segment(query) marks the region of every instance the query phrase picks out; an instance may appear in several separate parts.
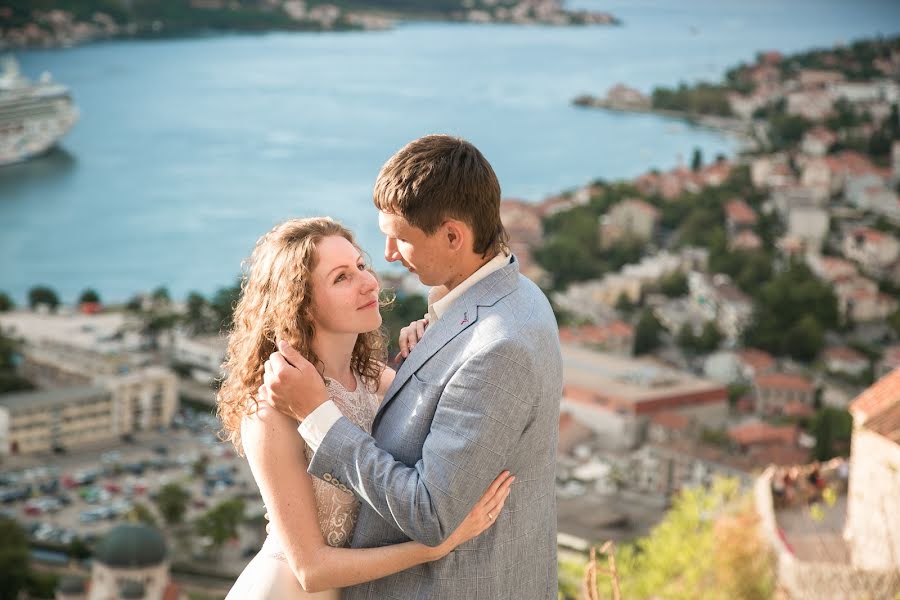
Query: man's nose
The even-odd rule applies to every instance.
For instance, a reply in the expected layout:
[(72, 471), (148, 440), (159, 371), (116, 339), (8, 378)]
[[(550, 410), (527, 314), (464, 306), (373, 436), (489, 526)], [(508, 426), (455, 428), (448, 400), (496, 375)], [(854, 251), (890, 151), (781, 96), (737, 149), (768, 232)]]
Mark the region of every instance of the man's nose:
[(385, 245), (385, 259), (389, 262), (395, 262), (398, 258), (397, 254), (398, 254), (395, 241), (393, 238), (387, 238)]

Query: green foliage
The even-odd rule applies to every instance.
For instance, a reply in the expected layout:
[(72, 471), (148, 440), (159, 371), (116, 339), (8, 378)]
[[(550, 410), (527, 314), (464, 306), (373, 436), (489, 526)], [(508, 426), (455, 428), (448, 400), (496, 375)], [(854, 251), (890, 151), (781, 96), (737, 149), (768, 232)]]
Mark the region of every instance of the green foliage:
[(780, 150), (793, 148), (800, 142), (807, 131), (812, 127), (813, 123), (804, 117), (797, 115), (789, 115), (785, 113), (778, 112), (769, 117), (769, 139), (773, 150)]
[(83, 291), (80, 296), (78, 302), (79, 304), (90, 303), (100, 303), (101, 301), (99, 294), (93, 289), (88, 288)]
[(682, 349), (692, 352), (705, 353), (711, 352), (717, 348), (724, 338), (723, 334), (719, 330), (714, 321), (706, 322), (700, 335), (694, 335), (693, 331), (689, 325), (685, 324), (682, 328), (677, 337), (676, 342)]
[[(756, 516), (750, 500), (741, 494), (737, 480), (717, 479), (709, 490), (697, 488), (683, 490), (674, 500), (672, 508), (648, 536), (620, 548), (615, 557), (623, 599), (633, 600), (652, 599), (669, 600), (694, 600), (698, 598), (713, 600), (731, 600), (736, 598), (762, 600), (771, 597), (774, 580), (773, 565), (765, 544), (757, 534)], [(600, 576), (600, 597), (610, 598), (612, 593), (609, 577)]]
[(195, 531), (202, 536), (207, 536), (211, 539), (213, 548), (218, 549), (227, 541), (238, 536), (238, 527), (242, 521), (246, 502), (239, 498), (224, 501), (208, 511), (195, 522)]
[(165, 485), (158, 492), (155, 502), (160, 513), (167, 524), (176, 524), (182, 522), (189, 501), (191, 497), (189, 492), (179, 484), (174, 482)]
[(689, 291), (687, 278), (686, 274), (680, 271), (675, 271), (662, 278), (659, 283), (661, 292), (668, 297), (674, 298), (686, 295)]
[(67, 552), (69, 556), (77, 560), (83, 560), (88, 558), (93, 554), (90, 547), (81, 536), (74, 536), (68, 546)]
[(847, 455), (852, 432), (853, 422), (852, 417), (848, 411), (831, 407), (824, 407), (812, 417), (809, 428), (811, 434), (815, 437), (816, 443), (813, 449), (813, 459), (819, 461), (826, 461), (838, 455), (835, 446), (838, 442), (846, 451), (842, 454)]
[(9, 392), (22, 391), (34, 389), (34, 385), (29, 381), (18, 375), (16, 369), (16, 365), (18, 357), (18, 343), (14, 340), (5, 336), (0, 332), (0, 394)]
[(824, 329), (838, 327), (837, 301), (830, 286), (818, 280), (804, 264), (793, 262), (787, 269), (759, 288), (755, 299), (757, 303), (753, 321), (745, 333), (745, 341), (747, 345), (761, 348), (778, 355), (789, 354), (795, 358), (806, 361), (812, 360), (821, 350), (824, 344)]
[(637, 324), (635, 332), (634, 353), (638, 355), (647, 353), (657, 348), (660, 344), (659, 336), (664, 329), (653, 313), (651, 309), (644, 309)]
[(421, 319), (427, 311), (427, 301), (425, 297), (419, 294), (411, 294), (407, 295), (398, 295), (386, 306), (382, 310), (382, 329), (388, 338), (388, 349), (389, 357), (393, 358), (399, 350), (397, 342), (400, 330), (414, 321)]
[(0, 291), (0, 312), (7, 312), (15, 308), (15, 304), (11, 297), (7, 293)]
[(888, 323), (898, 336), (900, 336), (900, 309), (899, 309), (888, 317)]
[(28, 572), (29, 548), (26, 533), (15, 521), (4, 517), (0, 517), (0, 598), (9, 599), (17, 598), (20, 591), (24, 589), (28, 582)]
[(730, 90), (725, 86), (702, 83), (690, 87), (683, 82), (675, 89), (660, 87), (654, 88), (651, 97), (653, 109), (679, 111), (702, 115), (732, 116), (730, 105), (727, 99), (727, 94)]
[(152, 511), (145, 504), (139, 503), (135, 503), (131, 511), (126, 515), (127, 521), (132, 522), (139, 523), (155, 527), (157, 526), (157, 521)]
[(28, 291), (28, 298), (29, 306), (32, 310), (41, 304), (49, 306), (51, 310), (55, 310), (60, 303), (59, 297), (53, 289), (47, 286), (35, 286)]
[(693, 151), (691, 163), (691, 167), (692, 171), (696, 172), (700, 171), (703, 166), (703, 160), (702, 151), (699, 147), (695, 147)]

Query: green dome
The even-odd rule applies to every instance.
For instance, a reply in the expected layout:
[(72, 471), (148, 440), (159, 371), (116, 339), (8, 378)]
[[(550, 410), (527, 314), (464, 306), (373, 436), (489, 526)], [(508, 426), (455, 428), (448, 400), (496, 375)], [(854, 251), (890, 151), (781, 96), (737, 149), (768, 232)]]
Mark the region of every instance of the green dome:
[(108, 535), (98, 545), (93, 558), (99, 562), (110, 567), (119, 568), (141, 568), (159, 565), (165, 561), (167, 553), (165, 540), (159, 531), (148, 526), (135, 524), (121, 524), (112, 529)]
[(145, 594), (145, 589), (142, 583), (135, 581), (126, 581), (120, 588), (120, 595), (123, 600), (139, 600), (144, 598)]

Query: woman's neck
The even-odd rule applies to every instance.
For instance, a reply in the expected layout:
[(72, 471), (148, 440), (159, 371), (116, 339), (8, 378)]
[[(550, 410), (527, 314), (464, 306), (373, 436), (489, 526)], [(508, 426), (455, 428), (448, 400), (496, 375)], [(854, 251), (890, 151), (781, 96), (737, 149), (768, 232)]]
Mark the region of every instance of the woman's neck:
[(323, 364), (324, 370), (323, 375), (337, 381), (349, 390), (355, 389), (356, 379), (351, 368), (352, 352), (358, 338), (358, 334), (334, 334), (327, 332), (317, 331), (311, 345), (313, 350), (318, 358)]

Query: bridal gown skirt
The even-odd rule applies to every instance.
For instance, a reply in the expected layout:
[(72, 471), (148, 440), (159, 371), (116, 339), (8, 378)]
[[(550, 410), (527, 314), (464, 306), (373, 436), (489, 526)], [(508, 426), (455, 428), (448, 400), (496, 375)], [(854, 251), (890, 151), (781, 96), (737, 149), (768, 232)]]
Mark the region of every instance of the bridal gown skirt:
[(338, 589), (321, 592), (311, 593), (303, 590), (286, 561), (262, 551), (247, 565), (228, 594), (225, 600), (340, 600), (340, 593)]

